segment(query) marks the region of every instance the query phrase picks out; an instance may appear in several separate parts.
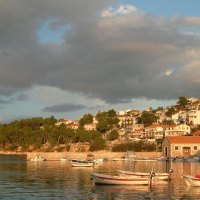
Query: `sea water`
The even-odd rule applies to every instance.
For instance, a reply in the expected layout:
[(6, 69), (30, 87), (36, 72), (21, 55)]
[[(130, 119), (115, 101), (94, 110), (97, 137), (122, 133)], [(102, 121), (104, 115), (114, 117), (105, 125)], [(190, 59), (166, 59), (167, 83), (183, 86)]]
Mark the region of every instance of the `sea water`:
[[(28, 199), (32, 200), (39, 199), (51, 199), (88, 200), (141, 200), (147, 200), (145, 199), (154, 200), (166, 200), (171, 199), (175, 200), (182, 199), (186, 200), (200, 199), (200, 187), (188, 188), (185, 183), (182, 174), (195, 174), (200, 173), (200, 162), (178, 162), (152, 161), (110, 161), (104, 162), (93, 167), (71, 167), (70, 162), (56, 161), (33, 162), (27, 161), (23, 157), (9, 156), (0, 156), (0, 200)], [(130, 186), (132, 185), (123, 186), (95, 185), (91, 179), (91, 173), (93, 172), (104, 173), (113, 175), (117, 175), (116, 169), (147, 172), (153, 171), (156, 172), (168, 172), (171, 168), (174, 170), (171, 181), (164, 181), (153, 183), (152, 187), (146, 186)]]

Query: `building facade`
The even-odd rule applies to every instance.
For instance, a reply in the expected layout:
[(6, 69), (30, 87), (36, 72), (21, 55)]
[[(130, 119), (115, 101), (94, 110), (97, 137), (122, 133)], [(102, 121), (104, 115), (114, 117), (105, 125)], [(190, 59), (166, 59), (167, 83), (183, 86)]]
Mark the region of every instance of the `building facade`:
[(192, 156), (196, 154), (200, 151), (200, 136), (169, 136), (165, 138), (162, 145), (162, 149), (163, 155), (165, 155), (167, 157), (187, 157)]

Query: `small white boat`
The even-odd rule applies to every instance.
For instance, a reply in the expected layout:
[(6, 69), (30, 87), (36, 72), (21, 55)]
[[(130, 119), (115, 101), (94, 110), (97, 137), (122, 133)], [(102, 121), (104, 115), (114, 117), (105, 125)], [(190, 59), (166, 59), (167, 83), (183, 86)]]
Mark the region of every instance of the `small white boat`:
[[(147, 178), (151, 176), (151, 173), (139, 172), (125, 171), (121, 170), (117, 170), (117, 172), (118, 172), (120, 176), (127, 176), (136, 177), (143, 178)], [(170, 180), (171, 178), (171, 173), (173, 172), (172, 168), (170, 171), (169, 169), (169, 173), (153, 173), (153, 180)]]
[(96, 164), (105, 162), (104, 161), (104, 158), (100, 158), (99, 159), (95, 159), (92, 161)]
[(200, 186), (200, 175), (190, 176), (192, 175), (183, 175), (183, 177), (188, 187), (189, 186)]
[(151, 178), (146, 178), (132, 177), (128, 176), (130, 177), (114, 176), (105, 174), (97, 173), (91, 173), (92, 177), (95, 184), (99, 184), (114, 185), (146, 185), (150, 184), (151, 180)]
[(68, 158), (61, 158), (60, 161), (65, 161), (65, 162), (69, 160)]
[(39, 156), (37, 156), (33, 158), (30, 160), (36, 162), (44, 161), (46, 160), (46, 159)]
[(128, 158), (113, 158), (112, 161), (128, 161)]
[(72, 167), (92, 167), (94, 164), (95, 163), (87, 162), (88, 163), (84, 162), (86, 163), (82, 162), (83, 163), (79, 162), (73, 162), (71, 163)]

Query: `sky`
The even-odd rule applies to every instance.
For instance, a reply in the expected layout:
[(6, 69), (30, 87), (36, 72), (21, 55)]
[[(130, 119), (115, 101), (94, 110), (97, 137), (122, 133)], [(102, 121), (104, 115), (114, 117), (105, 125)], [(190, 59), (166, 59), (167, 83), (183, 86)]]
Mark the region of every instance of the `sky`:
[(110, 109), (121, 110), (134, 109), (143, 110), (150, 107), (155, 108), (160, 106), (164, 107), (175, 104), (180, 96), (200, 98), (200, 13), (198, 9), (200, 5), (200, 0), (103, 0), (99, 1), (87, 0), (8, 0), (0, 0), (0, 123), (4, 123), (25, 118), (53, 116), (58, 119), (76, 119), (87, 113), (95, 114), (99, 111), (105, 111)]

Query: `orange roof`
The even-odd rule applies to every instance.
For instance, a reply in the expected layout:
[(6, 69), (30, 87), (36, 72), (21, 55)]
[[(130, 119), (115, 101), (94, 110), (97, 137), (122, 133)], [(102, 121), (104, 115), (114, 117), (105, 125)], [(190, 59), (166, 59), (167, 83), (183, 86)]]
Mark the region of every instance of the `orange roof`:
[(168, 136), (167, 139), (168, 139), (170, 143), (180, 143), (178, 144), (187, 143), (200, 143), (200, 136)]
[(157, 124), (153, 124), (147, 127), (146, 128), (146, 129), (151, 128), (161, 127), (164, 128), (169, 127), (167, 125)]
[(142, 111), (136, 110), (131, 110), (126, 113), (132, 112), (135, 112), (140, 113)]

